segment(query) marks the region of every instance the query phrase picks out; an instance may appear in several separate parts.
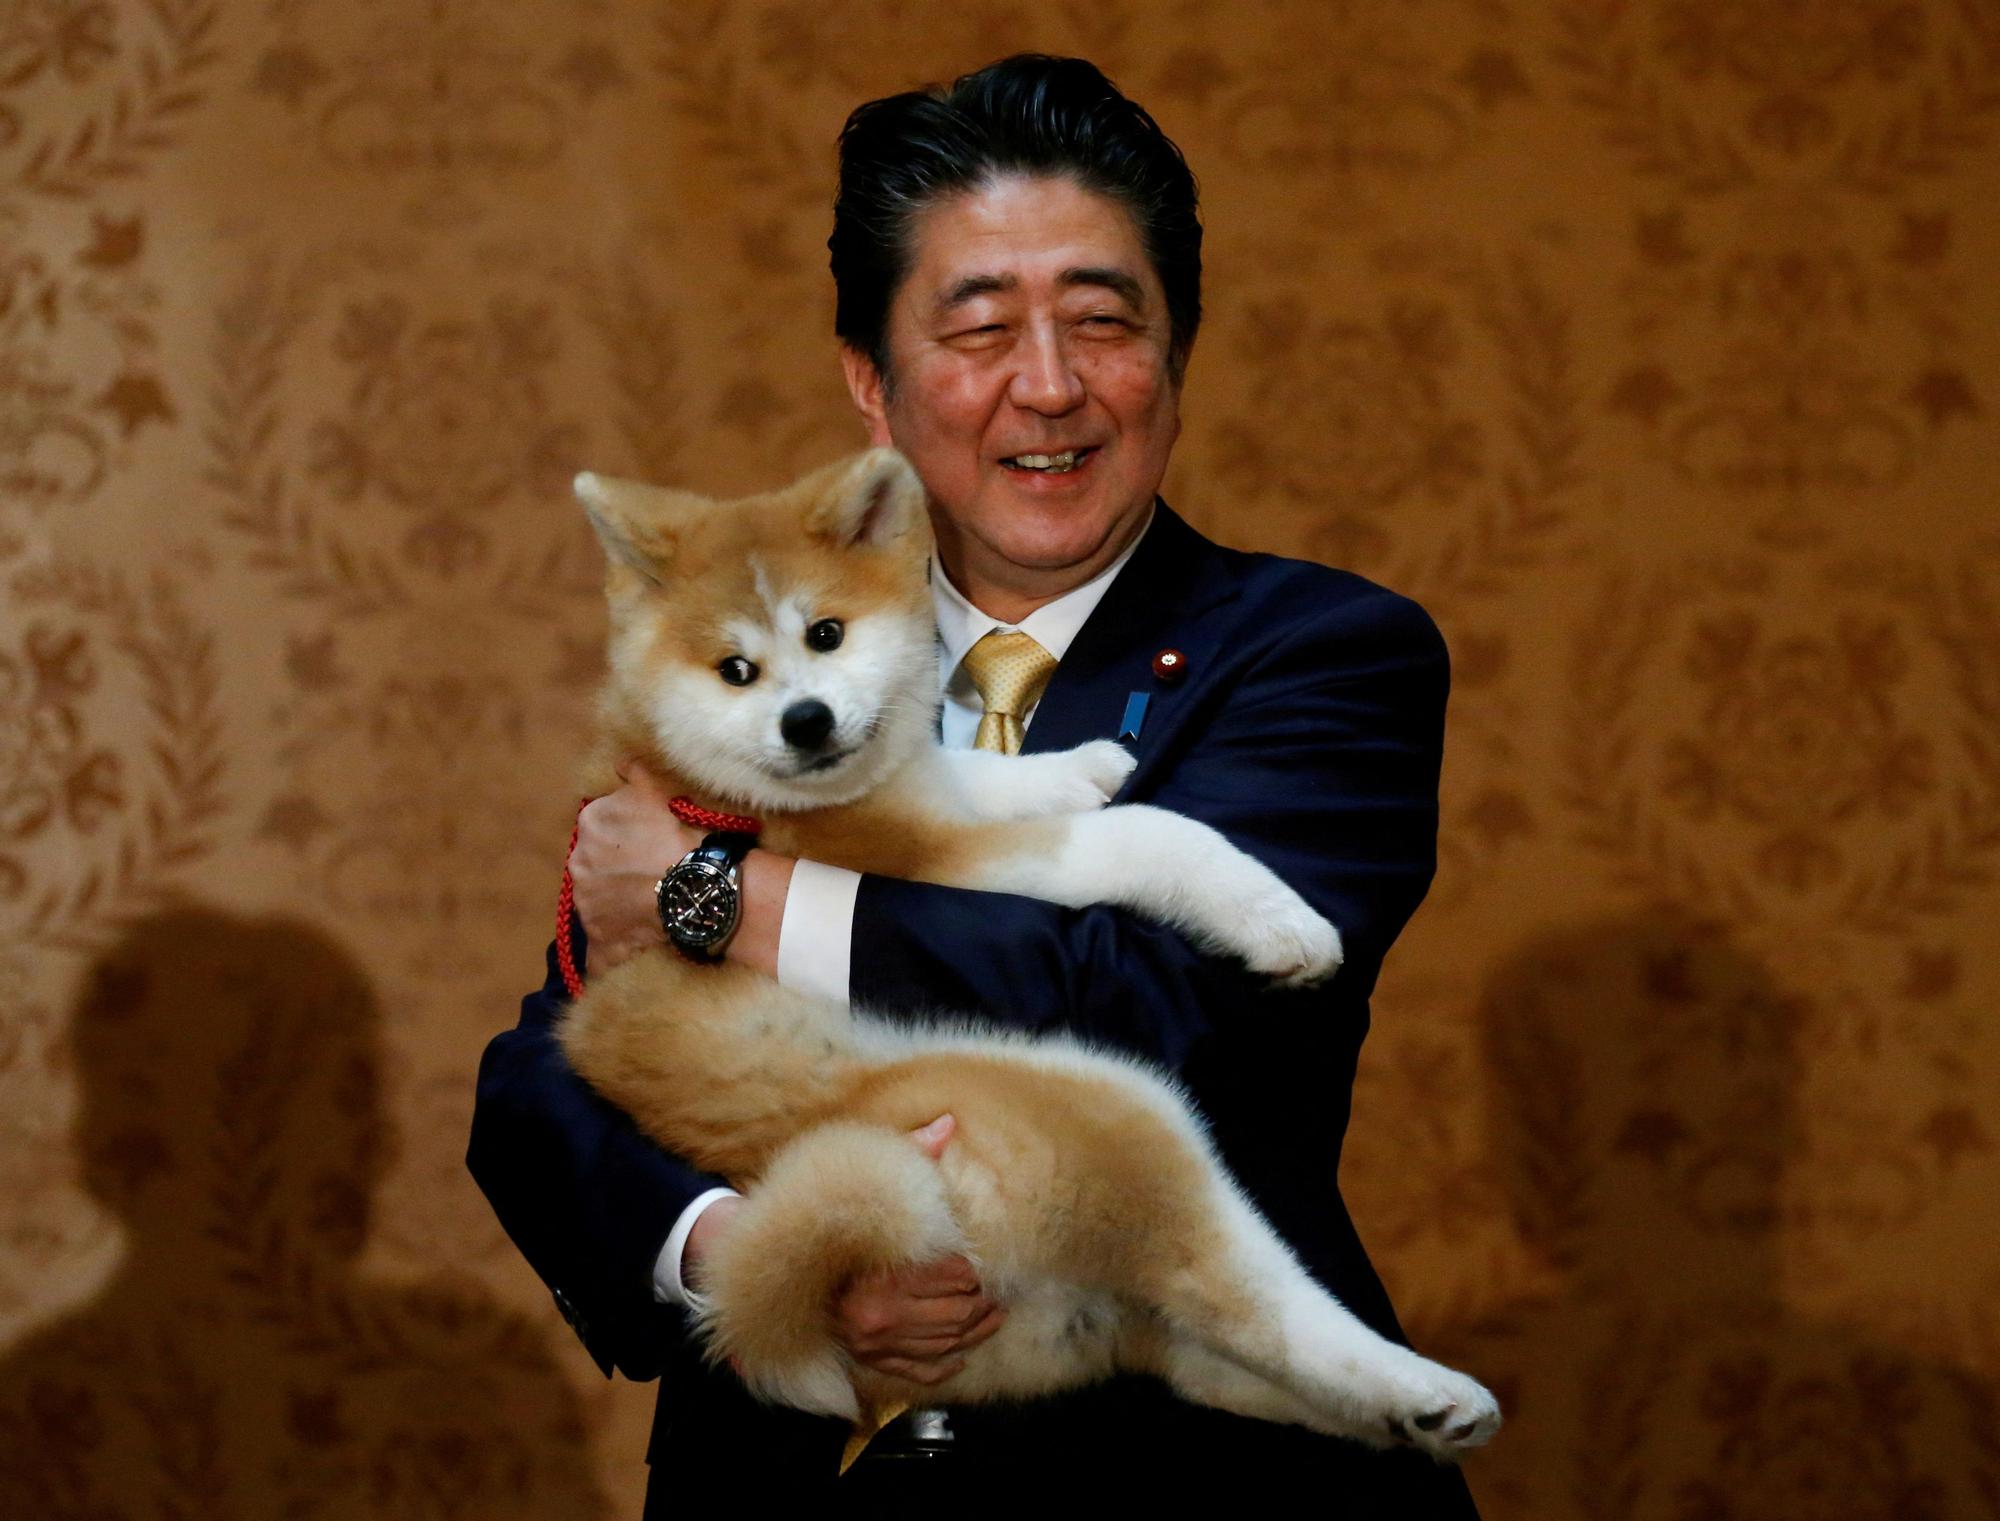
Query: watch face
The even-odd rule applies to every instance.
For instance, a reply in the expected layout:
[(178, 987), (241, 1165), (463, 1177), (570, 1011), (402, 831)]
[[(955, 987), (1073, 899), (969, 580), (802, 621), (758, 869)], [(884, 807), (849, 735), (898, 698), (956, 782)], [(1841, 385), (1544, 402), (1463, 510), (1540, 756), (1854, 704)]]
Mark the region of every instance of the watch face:
[(685, 861), (669, 872), (659, 887), (658, 904), (663, 925), (676, 941), (698, 947), (708, 947), (725, 940), (736, 925), (739, 909), (739, 893), (726, 870), (705, 861)]

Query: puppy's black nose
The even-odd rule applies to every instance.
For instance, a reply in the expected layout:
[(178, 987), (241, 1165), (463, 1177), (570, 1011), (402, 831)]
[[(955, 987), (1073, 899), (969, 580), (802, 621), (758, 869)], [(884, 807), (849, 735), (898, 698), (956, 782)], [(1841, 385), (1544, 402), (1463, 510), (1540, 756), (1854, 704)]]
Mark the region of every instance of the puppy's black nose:
[(789, 747), (804, 751), (816, 750), (824, 746), (834, 727), (835, 717), (829, 706), (815, 698), (792, 703), (783, 713), (780, 722), (781, 735)]

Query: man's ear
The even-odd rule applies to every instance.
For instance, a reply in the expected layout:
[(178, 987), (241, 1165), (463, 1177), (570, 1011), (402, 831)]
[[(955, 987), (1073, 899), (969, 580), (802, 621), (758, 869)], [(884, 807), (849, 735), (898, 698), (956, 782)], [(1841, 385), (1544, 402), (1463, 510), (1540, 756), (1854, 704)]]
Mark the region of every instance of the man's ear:
[(907, 460), (892, 448), (875, 448), (857, 457), (827, 493), (808, 510), (807, 521), (809, 531), (845, 546), (860, 544), (879, 547), (904, 536), (926, 520), (926, 496), (921, 482)]
[(850, 344), (841, 343), (840, 354), (844, 377), (852, 399), (866, 426), (871, 445), (884, 448), (892, 444), (886, 415), (887, 383), (869, 355)]
[(611, 563), (631, 569), (650, 582), (660, 585), (676, 551), (678, 536), (671, 524), (707, 505), (706, 500), (691, 493), (666, 489), (586, 471), (576, 475), (572, 487)]

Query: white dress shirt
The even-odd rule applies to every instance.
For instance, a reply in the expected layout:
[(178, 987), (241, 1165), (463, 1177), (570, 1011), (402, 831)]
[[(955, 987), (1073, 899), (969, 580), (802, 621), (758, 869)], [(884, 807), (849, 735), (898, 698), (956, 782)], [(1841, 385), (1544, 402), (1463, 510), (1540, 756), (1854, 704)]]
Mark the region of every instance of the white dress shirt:
[[(1006, 624), (970, 604), (933, 558), (929, 579), (938, 634), (942, 744), (948, 748), (971, 748), (984, 709), (980, 695), (960, 662), (978, 640), (994, 630), (1025, 632), (1060, 662), (1077, 635), (1151, 527), (1150, 515), (1145, 527), (1112, 563), (1088, 582), (1036, 608), (1018, 624)], [(853, 916), (861, 874), (803, 858), (796, 862), (781, 923), (776, 973), (780, 985), (845, 1004), (849, 1003)], [(702, 1212), (718, 1199), (734, 1196), (734, 1190), (718, 1187), (692, 1201), (678, 1219), (657, 1260), (654, 1272), (655, 1296), (665, 1303), (690, 1304), (695, 1298), (681, 1281), (680, 1265), (686, 1239)], [(1022, 717), (1024, 731), (1036, 711), (1032, 706)]]

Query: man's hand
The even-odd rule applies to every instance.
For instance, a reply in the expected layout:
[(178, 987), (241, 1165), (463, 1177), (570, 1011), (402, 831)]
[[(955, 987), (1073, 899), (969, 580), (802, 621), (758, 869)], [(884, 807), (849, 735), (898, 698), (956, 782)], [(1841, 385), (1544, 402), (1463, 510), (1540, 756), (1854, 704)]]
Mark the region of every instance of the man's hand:
[(991, 1337), (1004, 1322), (1006, 1310), (983, 1294), (970, 1262), (958, 1256), (894, 1272), (882, 1271), (855, 1279), (835, 1302), (835, 1336), (858, 1361), (875, 1370), (925, 1385), (938, 1385), (963, 1369), (965, 1352)]
[(636, 761), (618, 767), (623, 786), (586, 804), (579, 817), (576, 844), (568, 859), (575, 905), (589, 939), (589, 967), (602, 972), (639, 952), (666, 943), (655, 904), (655, 887), (663, 873), (701, 842), (701, 834), (676, 820), (669, 807), (669, 795), (656, 776)]
[[(671, 813), (669, 793), (658, 777), (639, 760), (628, 760), (617, 767), (623, 786), (587, 804), (579, 815), (576, 846), (569, 859), (575, 906), (589, 940), (588, 965), (593, 972), (606, 970), (638, 952), (665, 945), (654, 893), (661, 875), (702, 842), (703, 832), (682, 823)], [(746, 858), (742, 870), (742, 914), (725, 955), (775, 975), (777, 944), (794, 861), (757, 849)]]
[[(1006, 1311), (982, 1292), (970, 1262), (957, 1256), (901, 1270), (868, 1274), (853, 1280), (836, 1298), (832, 1307), (836, 1336), (856, 1360), (878, 1371), (926, 1385), (939, 1384), (963, 1368), (963, 1353), (992, 1336), (1004, 1321)], [(700, 1260), (743, 1204), (724, 1198), (709, 1207), (698, 1220), (684, 1247), (683, 1270), (691, 1280), (698, 1277)], [(910, 1135), (934, 1159), (941, 1155), (955, 1130), (955, 1119), (947, 1113)]]

